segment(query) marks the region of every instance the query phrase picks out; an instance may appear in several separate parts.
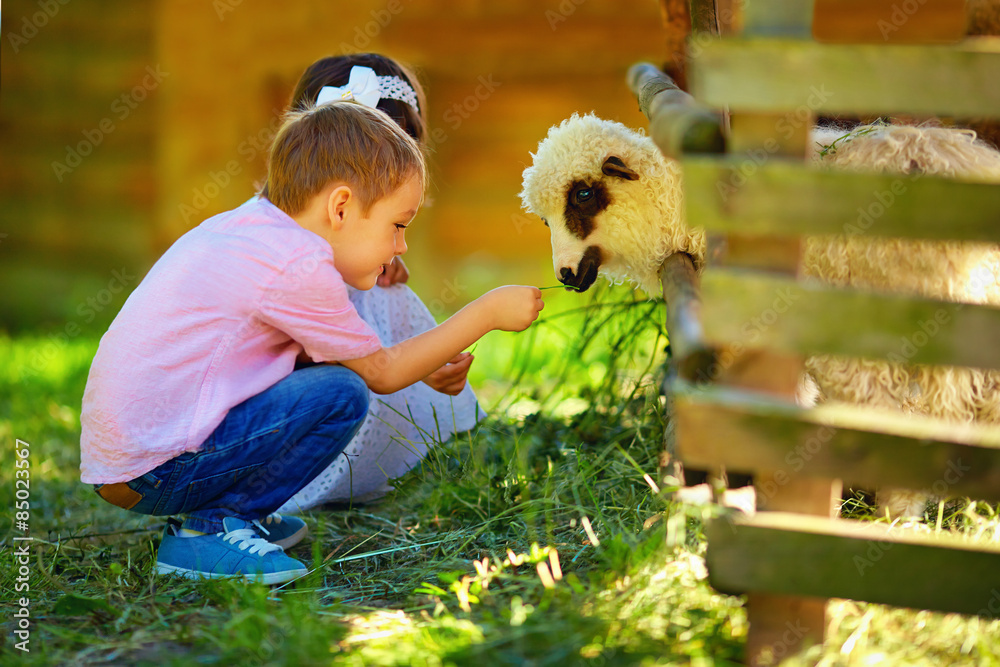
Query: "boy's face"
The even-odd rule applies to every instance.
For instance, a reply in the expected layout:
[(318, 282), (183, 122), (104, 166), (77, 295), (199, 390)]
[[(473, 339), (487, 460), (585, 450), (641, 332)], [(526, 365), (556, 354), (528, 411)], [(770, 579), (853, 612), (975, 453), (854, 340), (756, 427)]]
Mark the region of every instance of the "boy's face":
[(395, 257), (406, 253), (405, 230), (418, 211), (422, 198), (422, 180), (415, 174), (394, 192), (373, 204), (367, 214), (361, 213), (360, 206), (355, 205), (354, 213), (346, 223), (344, 230), (346, 236), (339, 252), (334, 252), (334, 263), (346, 283), (358, 289), (367, 290), (373, 288), (378, 278)]

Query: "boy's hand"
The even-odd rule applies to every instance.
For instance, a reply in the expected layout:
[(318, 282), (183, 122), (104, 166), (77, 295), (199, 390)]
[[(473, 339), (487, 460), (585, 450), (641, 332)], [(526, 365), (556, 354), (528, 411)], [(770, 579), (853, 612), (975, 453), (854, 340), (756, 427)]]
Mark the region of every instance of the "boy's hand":
[(507, 331), (517, 332), (525, 329), (538, 318), (538, 314), (544, 307), (541, 292), (536, 286), (504, 286), (490, 291), (481, 298), (485, 302), (493, 324), (492, 328)]
[(452, 358), (447, 364), (425, 378), (423, 382), (438, 392), (453, 396), (459, 394), (464, 388), (466, 384), (468, 371), (474, 358), (470, 353), (464, 352)]
[(393, 260), (387, 267), (384, 273), (377, 278), (376, 284), (381, 287), (387, 287), (399, 283), (406, 283), (409, 277), (408, 269), (401, 258), (397, 256)]

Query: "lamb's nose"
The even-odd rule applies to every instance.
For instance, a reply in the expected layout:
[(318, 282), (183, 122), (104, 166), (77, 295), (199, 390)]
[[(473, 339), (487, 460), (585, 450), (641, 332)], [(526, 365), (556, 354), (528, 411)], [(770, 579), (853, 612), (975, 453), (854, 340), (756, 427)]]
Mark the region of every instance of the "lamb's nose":
[(560, 275), (559, 279), (561, 283), (566, 283), (573, 278), (573, 274), (572, 270), (567, 267), (563, 267), (560, 271)]

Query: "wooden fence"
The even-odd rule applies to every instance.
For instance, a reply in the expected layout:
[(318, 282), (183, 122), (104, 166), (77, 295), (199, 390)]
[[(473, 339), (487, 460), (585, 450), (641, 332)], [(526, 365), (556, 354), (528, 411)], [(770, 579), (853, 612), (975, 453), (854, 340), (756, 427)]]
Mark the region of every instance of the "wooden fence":
[[(839, 234), (878, 193), (901, 183), (906, 191), (878, 217), (879, 235), (915, 239), (1000, 241), (1000, 185), (973, 184), (940, 177), (875, 176), (821, 171), (806, 164), (809, 132), (817, 114), (932, 114), (945, 117), (1000, 117), (1000, 42), (964, 39), (966, 4), (961, 0), (930, 0), (911, 4), (854, 0), (755, 0), (742, 6), (723, 0), (693, 3), (686, 69), (674, 59), (664, 69), (681, 71), (690, 83), (690, 97), (652, 65), (638, 64), (629, 71), (629, 82), (650, 122), (650, 135), (665, 154), (682, 162), (687, 219), (710, 232), (708, 265), (700, 277), (686, 255), (669, 257), (662, 273), (674, 361), (670, 393), (673, 421), (666, 449), (689, 466), (753, 473), (759, 512), (752, 518), (718, 518), (707, 527), (709, 583), (722, 592), (748, 595), (748, 663), (765, 664), (824, 639), (826, 600), (833, 597), (1000, 618), (1000, 550), (949, 536), (914, 535), (894, 527), (835, 519), (842, 484), (927, 489), (947, 479), (947, 494), (1000, 502), (1000, 429), (979, 425), (958, 426), (930, 418), (888, 416), (849, 406), (798, 407), (794, 399), (805, 355), (825, 353), (887, 359), (905, 338), (940, 311), (940, 329), (909, 357), (909, 362), (1000, 369), (1000, 309), (816, 286), (798, 281), (802, 235)], [(752, 347), (746, 344), (741, 328), (772, 306), (776, 292), (788, 294), (795, 305), (759, 331)], [(750, 178), (740, 172), (754, 153), (766, 155)], [(662, 0), (665, 12), (688, 3)]]

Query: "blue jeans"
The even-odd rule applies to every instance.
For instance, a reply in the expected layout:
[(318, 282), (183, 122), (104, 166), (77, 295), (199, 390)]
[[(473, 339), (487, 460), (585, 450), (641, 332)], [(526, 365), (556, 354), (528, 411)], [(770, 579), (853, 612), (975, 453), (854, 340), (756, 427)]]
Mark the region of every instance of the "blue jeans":
[(143, 497), (129, 510), (156, 516), (186, 514), (185, 528), (208, 533), (222, 532), (222, 518), (232, 516), (249, 521), (263, 518), (277, 509), (334, 461), (347, 446), (362, 424), (368, 412), (369, 391), (363, 380), (355, 373), (341, 366), (323, 364), (297, 370), (263, 392), (232, 408), (223, 421), (196, 452), (183, 453), (126, 484)]

